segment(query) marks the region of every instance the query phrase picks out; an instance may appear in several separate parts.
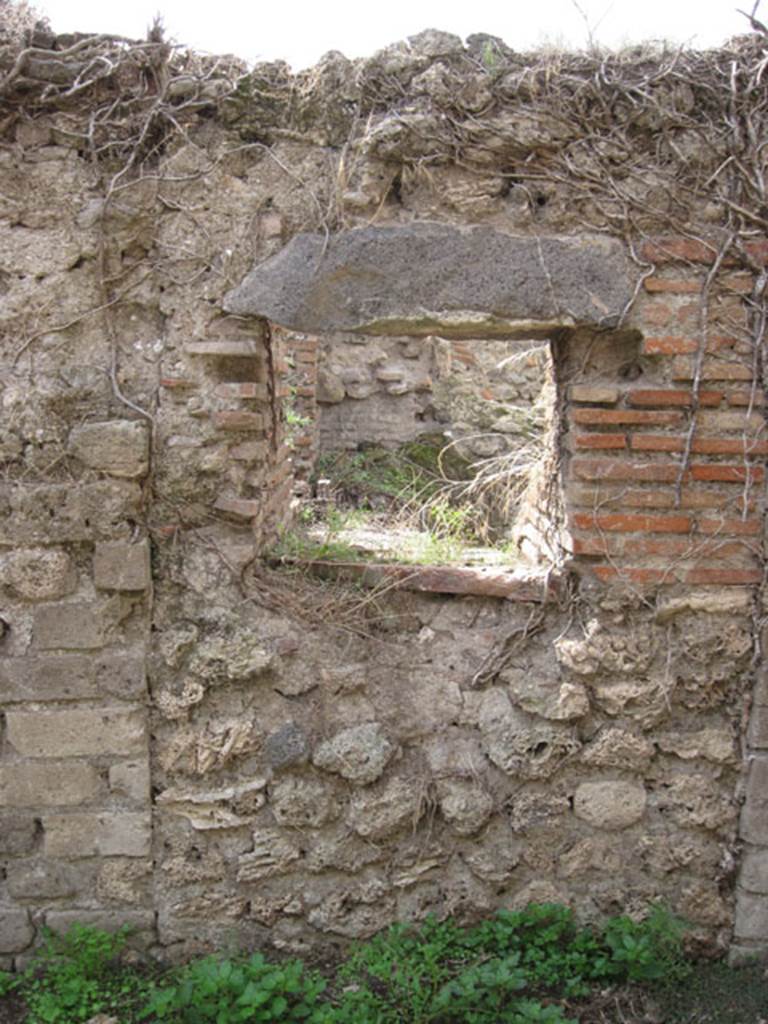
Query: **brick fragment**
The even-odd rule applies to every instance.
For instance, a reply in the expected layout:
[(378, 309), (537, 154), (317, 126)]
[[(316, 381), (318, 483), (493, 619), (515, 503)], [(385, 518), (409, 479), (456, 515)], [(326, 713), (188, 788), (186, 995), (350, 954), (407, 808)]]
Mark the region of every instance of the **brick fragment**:
[(265, 418), (262, 414), (243, 410), (225, 410), (213, 413), (213, 422), (216, 429), (224, 431), (262, 431), (265, 427)]
[(697, 568), (688, 570), (681, 581), (693, 585), (709, 585), (738, 586), (758, 584), (762, 581), (762, 572), (759, 568), (751, 569), (732, 569)]
[[(627, 397), (630, 405), (635, 406), (693, 406), (693, 394), (691, 390), (675, 389), (636, 389), (629, 392)], [(719, 406), (725, 396), (723, 391), (705, 390), (700, 390), (698, 396), (699, 406), (706, 407)]]
[[(673, 488), (660, 489), (656, 488), (633, 488), (610, 483), (597, 486), (573, 484), (569, 487), (569, 500), (574, 506), (581, 505), (590, 508), (616, 506), (622, 508), (673, 508), (676, 504), (676, 494)], [(740, 511), (742, 502), (741, 495), (730, 497), (722, 493), (682, 487), (680, 498), (680, 507), (684, 509), (721, 509), (729, 504), (733, 506), (735, 512)], [(747, 508), (754, 508), (754, 502), (751, 498)]]
[(693, 521), (689, 515), (617, 514), (594, 513), (590, 515), (585, 513), (575, 513), (572, 518), (575, 527), (581, 529), (596, 529), (604, 531), (633, 532), (688, 533), (691, 529)]
[(703, 283), (699, 280), (678, 279), (664, 278), (652, 276), (645, 279), (643, 283), (646, 291), (650, 293), (657, 293), (661, 292), (670, 293), (697, 293), (701, 291)]
[[(758, 441), (734, 438), (714, 438), (694, 437), (690, 450), (696, 454), (734, 454), (751, 455), (768, 454), (768, 441)], [(650, 451), (683, 452), (685, 448), (685, 438), (681, 436), (646, 434), (633, 434), (630, 439), (631, 449)]]
[(669, 462), (647, 463), (637, 463), (630, 460), (592, 459), (578, 457), (571, 460), (571, 470), (573, 475), (581, 479), (596, 481), (603, 480), (609, 481), (628, 480), (672, 483), (676, 482), (680, 467)]
[(641, 352), (646, 355), (676, 355), (694, 353), (698, 350), (698, 343), (692, 338), (676, 336), (651, 336), (643, 339)]
[(644, 537), (591, 534), (573, 537), (571, 551), (577, 555), (630, 555), (634, 558), (642, 556), (653, 557), (663, 556), (699, 558), (737, 559), (748, 557), (754, 553), (747, 542), (739, 541), (703, 541), (694, 535), (682, 537), (652, 536)]
[(641, 254), (643, 258), (651, 262), (691, 262), (707, 264), (713, 263), (717, 256), (718, 250), (716, 245), (679, 236), (666, 236), (646, 240), (641, 247)]
[(218, 384), (214, 390), (214, 395), (219, 398), (228, 399), (235, 398), (256, 400), (264, 402), (268, 401), (268, 391), (266, 383), (260, 383), (252, 382), (227, 382)]
[(718, 517), (700, 517), (697, 522), (697, 531), (706, 535), (737, 536), (758, 536), (762, 529), (761, 521), (756, 518)]
[(569, 414), (573, 422), (586, 425), (677, 425), (683, 422), (684, 416), (682, 412), (674, 411), (654, 411), (625, 409), (614, 409), (610, 410), (585, 408), (572, 408)]
[(751, 465), (730, 465), (713, 463), (711, 464), (691, 465), (690, 470), (691, 479), (701, 481), (715, 481), (727, 483), (743, 483), (747, 481), (754, 483), (763, 481), (765, 473), (763, 467)]

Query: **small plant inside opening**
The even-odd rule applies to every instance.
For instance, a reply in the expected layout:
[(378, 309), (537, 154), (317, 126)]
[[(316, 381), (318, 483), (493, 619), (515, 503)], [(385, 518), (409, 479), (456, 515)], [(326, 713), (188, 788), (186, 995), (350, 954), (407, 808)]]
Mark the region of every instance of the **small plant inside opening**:
[[(316, 416), (296, 398), (308, 390), (303, 379), (289, 377), (285, 424), (298, 461), (303, 432), (314, 446), (314, 457), (307, 467), (290, 527), (284, 530), (276, 555), (286, 559), (509, 566), (521, 560), (515, 530), (536, 467), (540, 466), (552, 447), (555, 395), (551, 358), (548, 343), (491, 340), (477, 341), (401, 338), (331, 339), (319, 346)], [(288, 353), (289, 372), (301, 372)]]

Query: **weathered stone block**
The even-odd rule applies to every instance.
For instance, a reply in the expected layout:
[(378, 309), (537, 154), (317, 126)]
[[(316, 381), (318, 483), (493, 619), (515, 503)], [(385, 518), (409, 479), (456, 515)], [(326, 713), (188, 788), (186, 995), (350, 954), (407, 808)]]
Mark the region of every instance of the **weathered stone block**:
[(146, 748), (146, 714), (141, 709), (129, 710), (105, 708), (101, 709), (83, 709), (46, 712), (12, 711), (7, 712), (7, 730), (8, 740), (19, 754), (30, 757), (54, 757), (110, 754), (129, 755), (144, 752)]
[(122, 478), (139, 478), (148, 472), (149, 448), (149, 438), (147, 426), (142, 422), (127, 420), (115, 420), (96, 423), (87, 423), (72, 430), (69, 439), (69, 451), (88, 467)]
[(109, 786), (111, 791), (117, 795), (124, 797), (137, 803), (146, 804), (150, 801), (150, 776), (148, 759), (120, 763), (109, 767)]
[(97, 894), (100, 902), (124, 905), (147, 904), (151, 899), (151, 886), (153, 869), (152, 860), (113, 858), (100, 862), (97, 883)]
[(69, 865), (49, 861), (40, 863), (34, 863), (24, 860), (10, 863), (7, 870), (8, 889), (13, 898), (34, 900), (61, 898), (71, 896), (86, 889), (88, 885), (87, 877), (78, 878), (77, 872)]
[(279, 729), (269, 735), (264, 743), (264, 751), (267, 761), (274, 771), (307, 761), (309, 752), (309, 743), (305, 733), (295, 722), (288, 722)]
[(768, 749), (768, 706), (755, 704), (752, 709), (748, 731), (748, 742), (751, 747), (755, 749), (764, 750)]
[(751, 765), (748, 778), (745, 802), (742, 809), (740, 823), (740, 833), (742, 838), (748, 842), (759, 844), (768, 845), (768, 758), (755, 758)]
[(148, 857), (151, 849), (151, 817), (149, 813), (78, 813), (44, 816), (42, 820), (45, 837), (45, 854), (49, 857), (76, 858), (99, 856)]
[(483, 695), (479, 717), (483, 748), (491, 761), (508, 774), (532, 779), (549, 777), (556, 771), (563, 758), (576, 751), (580, 745), (571, 726), (564, 723), (548, 721), (513, 707), (505, 690), (492, 686)]
[(319, 827), (338, 817), (341, 809), (341, 804), (333, 789), (328, 783), (315, 778), (286, 777), (276, 781), (269, 791), (269, 801), (278, 824), (298, 828)]
[(146, 693), (146, 682), (144, 658), (141, 654), (103, 654), (86, 656), (70, 654), (23, 658), (0, 659), (0, 702), (63, 700), (86, 699), (106, 694), (128, 700), (142, 699)]
[(103, 607), (97, 603), (73, 602), (44, 606), (36, 609), (33, 628), (34, 645), (37, 649), (48, 650), (53, 649), (74, 650), (99, 648), (106, 643), (109, 623)]
[(94, 580), (96, 587), (109, 590), (128, 591), (143, 591), (150, 585), (151, 577), (149, 542), (145, 540), (135, 544), (117, 542), (96, 544), (93, 565)]
[(396, 748), (385, 735), (380, 723), (368, 723), (343, 730), (330, 739), (320, 744), (314, 753), (312, 760), (316, 767), (340, 774), (351, 781), (364, 785), (372, 782), (381, 776), (385, 768), (396, 752)]
[(54, 805), (71, 805), (85, 803), (99, 796), (102, 786), (98, 771), (90, 764), (75, 761), (42, 763), (32, 762), (0, 764), (0, 806), (15, 807), (42, 807)]
[(9, 556), (5, 574), (8, 583), (17, 594), (28, 600), (52, 600), (70, 593), (75, 589), (77, 580), (73, 564), (68, 554), (62, 550), (50, 549), (29, 549), (15, 551)]
[(291, 838), (275, 829), (260, 829), (255, 832), (253, 851), (239, 856), (237, 879), (239, 883), (257, 882), (289, 871), (301, 855), (301, 851)]
[(745, 853), (742, 860), (739, 884), (742, 888), (750, 892), (768, 895), (768, 849), (758, 849), (750, 848)]
[(501, 324), (524, 321), (530, 338), (533, 321), (556, 323), (567, 317), (571, 323), (615, 323), (632, 294), (633, 273), (621, 244), (601, 238), (516, 237), (488, 228), (456, 227), (423, 221), (403, 226), (365, 228), (340, 232), (327, 239), (319, 234), (298, 234), (273, 258), (262, 263), (225, 299), (225, 308), (232, 313), (265, 316), (280, 324), (303, 331), (357, 330), (375, 333), (385, 328), (411, 334), (434, 333), (441, 321), (465, 328), (469, 337), (485, 336)]
[(355, 793), (351, 801), (348, 819), (351, 828), (358, 834), (367, 839), (374, 841), (385, 839), (408, 825), (414, 829), (425, 808), (424, 795), (411, 780), (393, 779), (388, 782), (371, 790), (366, 789)]
[(644, 787), (631, 783), (616, 781), (604, 781), (581, 784), (575, 792), (574, 811), (577, 816), (595, 827), (612, 830), (626, 828), (638, 822), (644, 814), (647, 797)]
[(446, 779), (438, 782), (438, 797), (440, 810), (444, 818), (459, 835), (471, 835), (479, 830), (488, 820), (492, 814), (494, 805), (491, 795), (476, 783), (468, 780)]
[(739, 889), (737, 893), (734, 932), (736, 939), (757, 940), (768, 940), (768, 895), (751, 893)]
[(25, 815), (0, 813), (0, 855), (20, 856), (31, 852), (35, 844), (37, 829), (34, 817)]
[(113, 539), (117, 536), (128, 534), (129, 528), (127, 520), (136, 516), (141, 506), (142, 494), (138, 484), (130, 481), (103, 480), (88, 483), (68, 484), (16, 484), (0, 485), (0, 544), (44, 544), (85, 541), (97, 538)]
[(28, 947), (34, 938), (34, 929), (31, 924), (28, 911), (6, 907), (0, 907), (0, 953), (18, 953)]

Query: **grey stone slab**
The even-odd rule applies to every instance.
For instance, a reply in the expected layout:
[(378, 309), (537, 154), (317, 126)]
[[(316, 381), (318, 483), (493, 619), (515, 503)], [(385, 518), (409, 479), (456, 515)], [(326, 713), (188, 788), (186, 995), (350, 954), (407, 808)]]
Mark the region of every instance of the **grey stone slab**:
[(225, 308), (231, 313), (263, 316), (288, 327), (309, 332), (340, 330), (426, 334), (446, 325), (467, 336), (502, 333), (515, 323), (528, 337), (538, 324), (543, 334), (557, 324), (615, 325), (633, 290), (633, 273), (621, 243), (601, 237), (517, 237), (484, 227), (457, 227), (429, 222), (418, 222), (403, 226), (362, 228), (338, 233), (327, 240), (323, 235), (297, 234), (281, 252), (252, 271), (225, 299)]
[(146, 693), (146, 679), (144, 657), (139, 653), (128, 653), (92, 655), (66, 654), (62, 655), (0, 659), (0, 702), (7, 703), (24, 701), (75, 700), (91, 698), (105, 694), (127, 700), (142, 699)]
[(753, 760), (749, 770), (745, 802), (741, 811), (740, 830), (741, 837), (748, 842), (761, 845), (768, 845), (768, 759), (761, 757)]
[(34, 936), (34, 930), (30, 922), (28, 910), (5, 907), (0, 907), (0, 953), (14, 953), (22, 951), (31, 943)]

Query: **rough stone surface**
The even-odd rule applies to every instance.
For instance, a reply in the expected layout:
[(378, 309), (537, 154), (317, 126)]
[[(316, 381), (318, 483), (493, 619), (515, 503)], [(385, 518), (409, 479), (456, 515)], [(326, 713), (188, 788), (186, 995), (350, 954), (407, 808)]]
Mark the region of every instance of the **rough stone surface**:
[(0, 806), (33, 808), (60, 805), (73, 805), (90, 802), (101, 794), (103, 787), (98, 771), (92, 765), (77, 761), (62, 762), (0, 764)]
[(11, 863), (8, 868), (8, 889), (12, 896), (19, 899), (54, 899), (72, 896), (85, 887), (83, 880), (71, 866), (55, 862), (31, 863), (26, 860)]
[(739, 878), (739, 883), (742, 888), (750, 892), (768, 895), (768, 849), (748, 848), (745, 853), (742, 862)]
[(92, 603), (73, 602), (39, 607), (35, 614), (33, 632), (35, 645), (40, 650), (60, 649), (65, 650), (96, 649), (103, 646), (107, 640), (110, 623), (109, 609), (103, 605)]
[(490, 688), (484, 695), (479, 717), (479, 722), (484, 749), (491, 761), (508, 774), (528, 778), (547, 778), (555, 772), (561, 760), (567, 755), (579, 749), (580, 743), (572, 728), (564, 724), (550, 722), (533, 716), (513, 707), (506, 692), (498, 688)]
[(275, 829), (261, 829), (254, 833), (252, 851), (240, 857), (238, 863), (238, 882), (243, 883), (257, 882), (284, 873), (292, 867), (301, 855), (299, 848), (294, 842)]
[(276, 257), (256, 268), (226, 299), (226, 308), (232, 313), (265, 316), (280, 324), (303, 331), (369, 330), (397, 325), (401, 333), (431, 333), (440, 323), (463, 325), (474, 333), (513, 321), (532, 323), (614, 323), (630, 297), (633, 276), (620, 246), (599, 238), (529, 238), (509, 236), (490, 228), (463, 228), (425, 222), (402, 226), (362, 228), (338, 233), (329, 240), (320, 235), (297, 235)]
[(131, 755), (146, 750), (146, 734), (145, 713), (141, 710), (106, 709), (85, 709), (44, 712), (18, 711), (9, 712), (7, 717), (8, 739), (18, 753), (30, 757), (54, 757), (111, 754)]
[(150, 771), (148, 758), (140, 760), (124, 761), (110, 767), (108, 780), (110, 792), (139, 804), (148, 804), (150, 796)]
[(734, 928), (735, 935), (738, 939), (751, 940), (763, 940), (768, 932), (768, 895), (746, 892), (740, 892), (736, 907), (736, 914)]
[(734, 761), (735, 755), (734, 735), (728, 730), (711, 728), (688, 733), (666, 733), (658, 735), (655, 740), (660, 750), (671, 753), (680, 758), (686, 760), (701, 758), (723, 764)]
[(148, 587), (151, 579), (149, 545), (146, 540), (135, 544), (127, 544), (120, 542), (104, 543), (96, 544), (93, 565), (94, 583), (100, 589), (122, 591), (143, 591)]
[(249, 824), (252, 817), (266, 802), (265, 788), (267, 783), (266, 778), (260, 777), (216, 789), (201, 790), (197, 788), (170, 787), (157, 796), (157, 804), (169, 813), (185, 818), (194, 829), (203, 831), (235, 828)]
[(346, 729), (319, 745), (313, 754), (312, 761), (315, 766), (324, 770), (337, 773), (354, 782), (365, 785), (373, 782), (381, 776), (385, 768), (396, 752), (396, 748), (387, 737), (379, 723), (368, 723)]
[(0, 813), (0, 854), (5, 855), (18, 856), (30, 853), (35, 845), (37, 830), (35, 818), (31, 815)]
[(14, 591), (23, 598), (34, 601), (60, 598), (73, 591), (76, 587), (77, 577), (72, 561), (67, 552), (57, 549), (22, 549), (11, 554), (3, 574)]
[(747, 784), (746, 799), (741, 812), (740, 831), (742, 838), (751, 843), (768, 845), (768, 758), (755, 758), (750, 767)]
[(647, 800), (645, 790), (636, 784), (616, 781), (604, 781), (581, 784), (576, 791), (574, 801), (574, 811), (577, 816), (595, 827), (613, 830), (626, 828), (640, 821), (644, 814)]
[(121, 478), (138, 478), (147, 474), (149, 462), (149, 442), (147, 426), (142, 422), (123, 420), (114, 420), (97, 423), (88, 423), (74, 429), (70, 435), (69, 444), (70, 452), (88, 467)]
[(151, 815), (144, 813), (105, 813), (72, 813), (65, 815), (45, 815), (42, 820), (45, 840), (45, 854), (50, 857), (77, 858), (96, 856), (146, 857), (150, 854), (151, 840)]
[(341, 809), (341, 804), (332, 787), (318, 779), (299, 777), (286, 777), (274, 783), (269, 790), (269, 802), (275, 817), (279, 824), (296, 828), (316, 828), (326, 824), (339, 816)]
[(269, 735), (265, 742), (265, 754), (268, 762), (274, 771), (302, 763), (308, 759), (310, 749), (308, 739), (304, 731), (295, 722), (288, 722), (277, 730)]
[(354, 795), (350, 804), (348, 819), (351, 828), (358, 834), (367, 839), (375, 841), (384, 839), (410, 825), (414, 830), (424, 809), (424, 796), (415, 781), (395, 778), (370, 790), (362, 790)]
[(142, 699), (146, 691), (144, 660), (140, 654), (95, 654), (87, 656), (65, 654), (60, 656), (15, 658), (0, 659), (0, 699), (10, 702), (29, 700), (41, 701), (56, 700), (77, 700), (107, 695), (126, 700)]
[(475, 783), (464, 780), (449, 779), (438, 782), (438, 797), (440, 810), (444, 818), (459, 835), (473, 835), (489, 820), (494, 808), (493, 800), (489, 793)]
[(0, 905), (0, 953), (17, 953), (22, 951), (30, 945), (34, 936), (34, 930), (30, 922), (28, 911)]
[(584, 763), (597, 767), (604, 767), (640, 771), (646, 768), (654, 756), (654, 745), (646, 738), (619, 728), (610, 728), (602, 731), (583, 751)]

